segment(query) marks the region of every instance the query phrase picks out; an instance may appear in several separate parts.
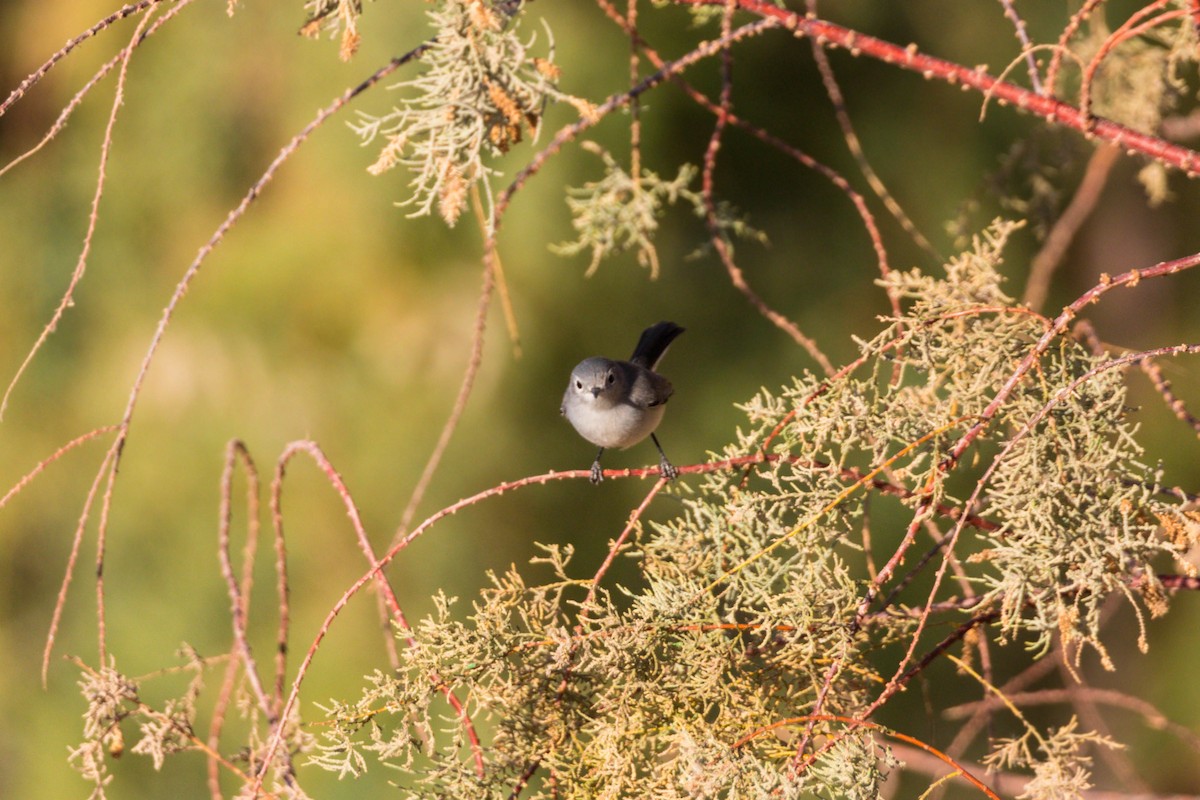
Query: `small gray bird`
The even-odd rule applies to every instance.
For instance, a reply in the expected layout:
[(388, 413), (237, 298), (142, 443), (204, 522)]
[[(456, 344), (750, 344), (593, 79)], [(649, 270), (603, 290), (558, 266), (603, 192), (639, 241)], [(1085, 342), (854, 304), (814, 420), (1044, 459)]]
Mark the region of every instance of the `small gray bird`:
[(582, 437), (600, 447), (591, 469), (590, 481), (596, 485), (603, 479), (600, 460), (605, 448), (627, 448), (650, 436), (660, 454), (660, 472), (668, 479), (675, 479), (679, 472), (668, 460), (654, 432), (662, 418), (665, 404), (674, 391), (671, 382), (653, 371), (673, 340), (686, 330), (672, 322), (662, 321), (648, 328), (643, 332), (629, 361), (616, 361), (600, 357), (587, 358), (574, 368), (560, 410)]

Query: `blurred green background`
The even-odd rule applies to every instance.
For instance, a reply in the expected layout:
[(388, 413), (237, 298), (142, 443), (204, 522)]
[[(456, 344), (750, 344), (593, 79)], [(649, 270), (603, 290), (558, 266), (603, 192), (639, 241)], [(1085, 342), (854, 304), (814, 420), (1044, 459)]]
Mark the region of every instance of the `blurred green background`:
[[(142, 392), (112, 503), (106, 564), (109, 647), (123, 673), (139, 675), (179, 662), (173, 652), (185, 641), (207, 656), (229, 648), (228, 603), (216, 558), (218, 484), (226, 442), (244, 439), (265, 481), (288, 441), (315, 439), (344, 477), (378, 546), (388, 542), (447, 417), (466, 366), (481, 280), (480, 235), (468, 216), (450, 231), (438, 219), (407, 219), (405, 175), (368, 176), (375, 155), (346, 128), (356, 109), (382, 115), (396, 102), (381, 85), (311, 136), (207, 261), (171, 325)], [(0, 487), (6, 489), (61, 445), (90, 429), (118, 421), (164, 305), (194, 255), (287, 140), (337, 95), (427, 36), (421, 3), (368, 3), (360, 52), (348, 65), (338, 60), (336, 41), (300, 38), (303, 4), (244, 1), (230, 18), (223, 2), (200, 0), (138, 49), (131, 64), (87, 273), (66, 316), (17, 387), (0, 428)], [(631, 255), (606, 262), (586, 279), (587, 257), (560, 258), (547, 246), (573, 237), (563, 189), (600, 176), (599, 159), (569, 146), (519, 193), (504, 223), (500, 249), (521, 335), (519, 358), (493, 302), (477, 387), (416, 518), (500, 482), (550, 470), (586, 469), (595, 452), (559, 418), (558, 405), (569, 368), (587, 355), (626, 356), (644, 325), (671, 318), (688, 329), (661, 366), (678, 390), (659, 434), (677, 466), (699, 462), (731, 440), (742, 417), (734, 405), (815, 365), (747, 304), (714, 257), (684, 258), (705, 240), (703, 226), (683, 208), (670, 213), (656, 242), (664, 272), (653, 282)], [(0, 512), (0, 797), (85, 797), (89, 787), (65, 764), (66, 748), (79, 740), (82, 707), (66, 652), (96, 663), (93, 513), (44, 690), (38, 677), (43, 643), (77, 520), (108, 440), (97, 440), (63, 457)], [(955, 251), (945, 223), (960, 218), (969, 231), (1006, 212), (993, 190), (1028, 191), (1027, 174), (1006, 179), (1002, 165), (1035, 153), (1059, 171), (1064, 203), (1082, 171), (1087, 143), (995, 106), (979, 124), (980, 97), (837, 51), (831, 55), (869, 159), (918, 226), (945, 256)], [(857, 352), (850, 336), (870, 337), (886, 307), (869, 241), (849, 201), (828, 182), (734, 130), (721, 151), (717, 188), (771, 238), (769, 247), (742, 242), (737, 255), (752, 286), (841, 363)], [(8, 383), (58, 303), (80, 253), (115, 81), (109, 76), (44, 150), (0, 179), (0, 382)], [(578, 574), (590, 575), (649, 483), (570, 481), (523, 489), (446, 519), (399, 558), (390, 575), (411, 620), (429, 612), (438, 589), (469, 603), (492, 571), (538, 556), (534, 541), (574, 544)], [(1134, 177), (1141, 164), (1124, 159), (1056, 278), (1048, 308), (1057, 308), (1109, 274), (1200, 251), (1200, 186), (1173, 174), (1174, 202), (1151, 209)], [(738, 49), (735, 110), (837, 169), (866, 191), (847, 154), (806, 43), (774, 31)], [(300, 457), (290, 467), (283, 495), (291, 571), (294, 662), (299, 660), (329, 607), (365, 568), (339, 500), (312, 464)], [(1016, 55), (1017, 46), (996, 2), (871, 3), (826, 3), (834, 20), (996, 73)], [(1184, 594), (1166, 620), (1152, 622), (1150, 655), (1137, 654), (1127, 609), (1114, 622), (1116, 677), (1084, 669), (1098, 684), (1135, 686), (1184, 725), (1200, 725), (1200, 692), (1192, 675), (1198, 598)], [(1200, 274), (1189, 273), (1111, 295), (1089, 314), (1105, 341), (1131, 349), (1200, 341)], [(628, 44), (588, 2), (531, 4), (552, 28), (565, 91), (597, 101), (626, 85)], [(0, 84), (5, 94), (60, 46), (114, 9), (104, 2), (9, 2), (0, 6)], [(137, 23), (128, 19), (72, 53), (0, 120), (0, 164), (31, 148), (97, 67), (124, 46)], [(343, 616), (315, 660), (302, 713), (319, 719), (313, 700), (356, 697), (359, 675), (386, 665), (373, 602), (363, 596)], [(667, 177), (702, 156), (713, 121), (669, 85), (644, 99), (644, 165)], [(1149, 463), (1161, 463), (1169, 481), (1197, 487), (1196, 439), (1134, 375), (1131, 401)], [(206, 797), (199, 754), (171, 759), (160, 775), (134, 755), (114, 762), (110, 797)], [(1152, 789), (1194, 791), (1200, 776), (1178, 743), (1124, 715), (1114, 730), (1142, 758), (1156, 761)], [(667, 56), (682, 54), (700, 37), (684, 11), (645, 7), (642, 33)], [(256, 647), (264, 659), (275, 623), (265, 540), (251, 609)], [(305, 787), (319, 798), (382, 793), (390, 776), (378, 769), (356, 783), (308, 772)], [(894, 268), (937, 267), (872, 200)], [(1035, 39), (1053, 41), (1065, 18), (1060, 4), (1022, 4)], [(1011, 293), (1019, 295), (1038, 240), (1030, 225), (1008, 253)], [(628, 118), (617, 114), (593, 133), (621, 159), (627, 158)], [(1164, 367), (1182, 398), (1200, 397), (1195, 359)], [(655, 463), (648, 444), (606, 457), (609, 468)], [(548, 137), (516, 147), (500, 166), (510, 177)], [(715, 97), (717, 66), (705, 62), (687, 77)], [(937, 740), (953, 729), (933, 717), (906, 732)], [(549, 132), (573, 120), (574, 110), (556, 105), (545, 116)], [(662, 496), (649, 518), (673, 515), (677, 502)], [(917, 691), (893, 713), (924, 714)], [(169, 697), (183, 682), (166, 678), (148, 685)], [(1133, 4), (1108, 9), (1118, 22)]]

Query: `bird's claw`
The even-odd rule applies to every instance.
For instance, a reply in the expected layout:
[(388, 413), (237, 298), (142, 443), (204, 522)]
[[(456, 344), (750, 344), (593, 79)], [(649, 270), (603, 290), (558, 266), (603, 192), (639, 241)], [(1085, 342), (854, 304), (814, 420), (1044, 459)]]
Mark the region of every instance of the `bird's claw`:
[(665, 456), (660, 459), (660, 474), (669, 481), (674, 480), (678, 477), (679, 473), (678, 469), (667, 460)]

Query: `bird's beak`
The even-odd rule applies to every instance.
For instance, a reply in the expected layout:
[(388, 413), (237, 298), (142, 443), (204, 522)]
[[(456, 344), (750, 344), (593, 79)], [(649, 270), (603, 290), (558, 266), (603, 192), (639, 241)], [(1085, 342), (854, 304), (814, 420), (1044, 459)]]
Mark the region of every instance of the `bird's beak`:
[(599, 397), (603, 390), (602, 387), (594, 387), (590, 390), (594, 397)]

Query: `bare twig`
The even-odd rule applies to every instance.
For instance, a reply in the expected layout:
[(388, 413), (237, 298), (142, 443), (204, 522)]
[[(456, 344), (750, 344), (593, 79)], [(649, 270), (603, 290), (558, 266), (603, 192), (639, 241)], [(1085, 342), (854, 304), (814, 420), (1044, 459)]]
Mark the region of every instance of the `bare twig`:
[(108, 28), (120, 20), (149, 8), (163, 0), (140, 0), (140, 2), (128, 4), (102, 19), (84, 32), (73, 38), (51, 56), (48, 60), (21, 82), (0, 105), (0, 117), (14, 104), (20, 100), (29, 89), (49, 72), (58, 62), (69, 54), (82, 43)]
[[(105, 534), (120, 447), (123, 438), (124, 426), (118, 425), (116, 438), (104, 460), (88, 495), (72, 545), (72, 551), (60, 590), (43, 654), (42, 679), (46, 684), (51, 648), (63, 608), (85, 526), (101, 478), (108, 468), (108, 478), (102, 498), (100, 519), (97, 537), (96, 571), (97, 631), (100, 664), (106, 663), (106, 640), (103, 568), (105, 548)], [(139, 23), (130, 44), (124, 49), (113, 102), (102, 142), (97, 182), (82, 250), (70, 283), (50, 321), (18, 370), (0, 402), (0, 417), (10, 393), (34, 355), (56, 326), (63, 313), (72, 303), (72, 293), (85, 272), (87, 257), (98, 218), (98, 207), (105, 185), (107, 161), (118, 111), (122, 104), (128, 64), (134, 49), (150, 19), (148, 14)]]
[[(221, 478), (218, 538), (218, 556), (230, 599), (234, 644), (232, 650), (240, 654), (240, 662), (261, 709), (268, 720), (272, 720), (272, 710), (248, 642), (246, 628), (249, 611), (254, 566), (260, 529), (259, 508), (259, 479), (257, 469), (244, 443), (234, 439), (227, 445), (224, 470)], [(243, 547), (241, 580), (235, 575), (230, 552), (230, 530), (232, 519), (232, 483), (234, 471), (239, 460), (246, 474), (246, 537)], [(207, 743), (212, 752), (218, 751), (226, 712), (232, 697), (239, 666), (239, 658), (230, 658), (227, 662), (223, 678), (214, 706)], [(207, 760), (209, 791), (214, 800), (220, 800), (220, 761), (210, 756)]]
[(1171, 384), (1163, 374), (1161, 366), (1151, 360), (1147, 359), (1139, 362), (1139, 366), (1148, 377), (1171, 411), (1177, 418), (1192, 428), (1195, 433), (1200, 437), (1200, 420), (1188, 410), (1183, 400), (1176, 395)]
[(151, 18), (149, 14), (140, 20), (132, 40), (120, 54), (120, 67), (114, 96), (101, 144), (97, 179), (89, 213), (87, 226), (81, 250), (70, 281), (51, 317), (17, 369), (0, 399), (0, 419), (2, 419), (12, 393), (35, 356), (57, 327), (67, 309), (74, 305), (74, 292), (86, 272), (88, 258), (99, 219), (99, 205), (106, 186), (107, 169), (118, 112), (123, 103), (129, 61), (136, 46), (142, 39), (147, 24)]
[(1040, 94), (1044, 93), (1036, 60), (1031, 51), (1032, 45), (1028, 35), (1025, 23), (1016, 10), (1011, 0), (1000, 0), (1005, 16), (1013, 23), (1015, 32), (1021, 45), (1029, 76), (1031, 85), (1034, 91)]
[[(0, 169), (0, 177), (15, 167), (41, 150), (63, 130), (70, 117), (95, 86), (124, 60), (124, 55), (121, 51), (98, 69), (88, 81), (63, 108), (56, 120), (37, 144), (16, 157)], [(153, 24), (135, 40), (135, 47), (151, 36), (163, 25), (189, 5), (194, 0), (179, 0), (154, 20)]]
[[(298, 149), (316, 129), (358, 95), (375, 85), (401, 66), (418, 57), (426, 49), (423, 45), (402, 56), (395, 58), (357, 86), (350, 88), (317, 114), (315, 118), (285, 145), (238, 205), (227, 216), (185, 271), (166, 306), (132, 385), (126, 407), (121, 420), (115, 427), (117, 435), (100, 467), (81, 514), (68, 564), (46, 642), (43, 661), (43, 682), (46, 678), (50, 654), (76, 560), (79, 545), (99, 483), (108, 471), (110, 493), (144, 381), (174, 313), (206, 259), (262, 192), (278, 170)], [(98, 563), (103, 564), (103, 552), (98, 554)]]
[[(1135, 153), (1141, 154), (1193, 177), (1200, 176), (1200, 153), (1109, 120), (1092, 116), (1072, 105), (995, 78), (982, 67), (972, 68), (922, 53), (915, 44), (905, 47), (820, 19), (811, 19), (802, 14), (783, 9), (768, 0), (737, 0), (741, 9), (779, 22), (797, 35), (810, 36), (827, 47), (844, 47), (856, 56), (860, 54), (924, 76), (993, 95), (1003, 104), (1011, 104), (1024, 111)], [(724, 0), (678, 0), (684, 4), (713, 5)]]
[(1051, 229), (1041, 249), (1031, 261), (1030, 272), (1023, 299), (1024, 304), (1037, 312), (1043, 307), (1049, 288), (1051, 278), (1077, 233), (1098, 203), (1109, 174), (1119, 155), (1119, 151), (1115, 146), (1101, 144), (1092, 154), (1082, 180), (1072, 199)]

